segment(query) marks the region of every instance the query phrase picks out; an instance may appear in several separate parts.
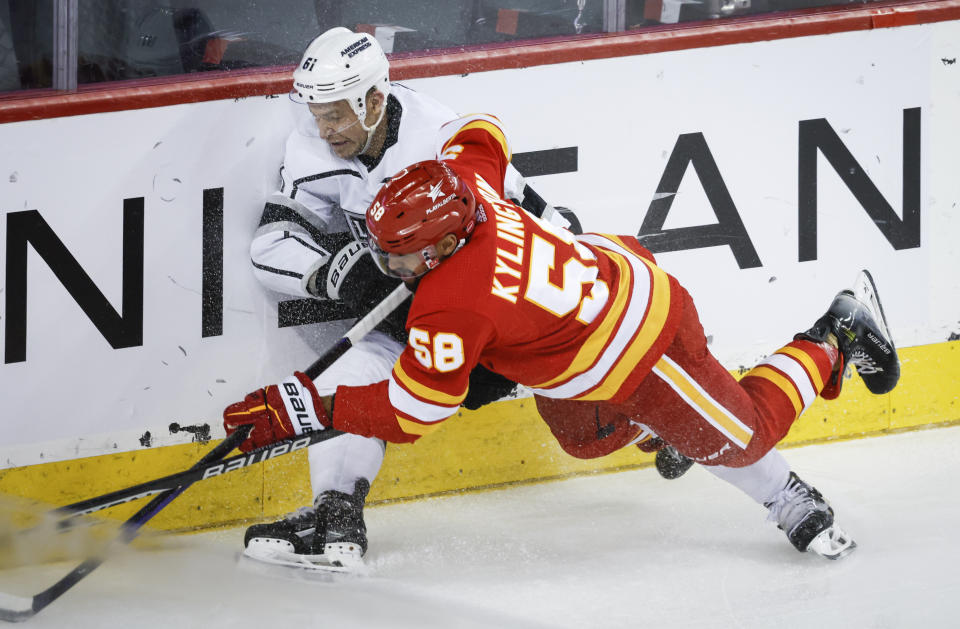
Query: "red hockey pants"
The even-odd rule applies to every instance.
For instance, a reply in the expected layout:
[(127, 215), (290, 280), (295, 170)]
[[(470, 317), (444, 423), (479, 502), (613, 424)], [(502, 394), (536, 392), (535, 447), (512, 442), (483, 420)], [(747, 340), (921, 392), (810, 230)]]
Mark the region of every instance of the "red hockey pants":
[(684, 291), (684, 307), (680, 326), (672, 343), (653, 370), (623, 403), (562, 400), (536, 396), (537, 409), (565, 451), (579, 458), (592, 458), (606, 455), (636, 440), (646, 426), (683, 454), (702, 464), (740, 467), (756, 462), (782, 439), (802, 412), (818, 396), (836, 361), (836, 349), (807, 341), (793, 341), (767, 358), (737, 381), (708, 350), (705, 336), (692, 298)]

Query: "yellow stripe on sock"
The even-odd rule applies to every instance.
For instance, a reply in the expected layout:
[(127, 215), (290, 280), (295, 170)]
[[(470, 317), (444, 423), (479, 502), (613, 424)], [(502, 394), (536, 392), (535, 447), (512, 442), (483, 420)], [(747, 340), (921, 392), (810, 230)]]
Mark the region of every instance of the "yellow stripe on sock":
[(758, 366), (747, 373), (744, 377), (758, 377), (767, 380), (779, 388), (789, 399), (794, 408), (795, 413), (798, 417), (804, 408), (802, 401), (793, 384), (790, 380), (778, 372), (768, 367), (762, 366)]
[(790, 356), (802, 364), (810, 376), (816, 392), (822, 391), (824, 384), (818, 368), (814, 360), (810, 355), (795, 347), (790, 346), (786, 346), (775, 352)]
[(396, 418), (401, 429), (407, 434), (423, 436), (432, 432), (439, 428), (442, 422), (438, 422), (435, 424), (423, 424), (411, 421), (396, 414)]

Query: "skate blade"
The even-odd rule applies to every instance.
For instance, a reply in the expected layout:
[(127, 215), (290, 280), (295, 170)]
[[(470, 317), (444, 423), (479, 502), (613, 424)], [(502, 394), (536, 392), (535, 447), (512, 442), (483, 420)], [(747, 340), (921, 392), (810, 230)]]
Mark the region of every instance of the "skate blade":
[(31, 598), (0, 592), (0, 619), (11, 622), (18, 622), (30, 617), (33, 613), (33, 605), (34, 601), (32, 597)]
[(885, 315), (872, 275), (865, 268), (859, 274), (850, 290), (855, 299), (868, 306), (878, 327), (883, 334), (887, 342), (893, 347), (894, 346)]
[(343, 573), (360, 573), (365, 572), (366, 566), (361, 558), (346, 563), (341, 556), (329, 556), (325, 554), (311, 555), (294, 553), (278, 549), (267, 550), (261, 547), (248, 547), (242, 553), (243, 557), (268, 564), (284, 566), (310, 572)]
[(342, 574), (338, 572), (304, 569), (278, 563), (267, 562), (249, 557), (240, 552), (236, 552), (236, 566), (241, 572), (264, 579), (313, 583), (335, 583), (342, 579), (354, 578), (353, 573)]
[(807, 547), (807, 552), (811, 552), (831, 560), (838, 560), (850, 554), (857, 546), (856, 542), (835, 524), (816, 536)]
[(361, 548), (358, 544), (346, 542), (325, 543), (323, 555), (317, 555), (317, 557), (322, 557), (325, 562), (335, 566), (341, 566), (348, 569), (356, 569), (361, 568), (365, 565), (363, 561)]
[[(867, 270), (862, 270), (851, 289), (853, 296), (867, 307), (876, 326), (880, 339), (872, 339), (880, 348), (887, 344), (889, 351), (885, 348), (886, 357), (877, 364), (871, 360), (864, 364), (856, 363), (856, 357), (851, 357), (851, 362), (856, 365), (857, 371), (870, 391), (875, 394), (884, 394), (892, 390), (898, 383), (900, 376), (900, 363), (896, 347), (889, 329), (873, 278)], [(868, 338), (874, 336), (868, 332)]]

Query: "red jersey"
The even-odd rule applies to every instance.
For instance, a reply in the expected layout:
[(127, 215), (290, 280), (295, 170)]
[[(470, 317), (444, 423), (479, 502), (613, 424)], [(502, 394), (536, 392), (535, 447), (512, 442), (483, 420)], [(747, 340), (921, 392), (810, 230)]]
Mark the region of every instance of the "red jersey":
[(635, 389), (670, 344), (679, 323), (680, 291), (677, 281), (655, 265), (653, 256), (634, 237), (590, 234), (577, 235), (536, 218), (503, 197), (504, 173), (511, 156), (509, 146), (497, 119), (487, 116), (471, 116), (445, 124), (446, 139), (439, 154), (472, 190), (478, 202), (478, 224), (468, 242), (422, 278), (416, 290), (407, 321), (408, 343), (387, 381), (365, 387), (338, 387), (335, 402), (334, 425), (339, 429), (393, 441), (414, 441), (456, 412), (467, 393), (469, 373), (478, 363), (549, 398), (621, 402)]

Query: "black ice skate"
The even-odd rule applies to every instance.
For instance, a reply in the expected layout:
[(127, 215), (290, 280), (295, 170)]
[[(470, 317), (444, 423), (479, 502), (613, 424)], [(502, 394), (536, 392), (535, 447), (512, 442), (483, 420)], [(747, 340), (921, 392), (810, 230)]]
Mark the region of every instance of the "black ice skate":
[(774, 500), (764, 505), (769, 509), (768, 520), (776, 522), (779, 528), (785, 531), (788, 539), (801, 553), (809, 551), (834, 560), (844, 557), (856, 548), (856, 543), (835, 524), (833, 509), (815, 488), (801, 480), (795, 473), (791, 472), (786, 486), (775, 496)]
[(648, 453), (655, 453), (655, 467), (662, 478), (670, 480), (676, 479), (684, 475), (693, 465), (693, 460), (685, 456), (658, 436), (652, 435), (636, 443), (637, 447), (642, 451)]
[(684, 475), (692, 466), (694, 461), (680, 453), (672, 446), (667, 445), (656, 452), (655, 462), (656, 468), (662, 478), (671, 480), (676, 479)]
[(269, 556), (280, 552), (292, 554), (311, 554), (316, 523), (316, 509), (312, 507), (302, 507), (295, 512), (286, 515), (283, 519), (270, 523), (256, 524), (247, 528), (244, 539), (245, 555), (258, 559), (264, 556)]
[(354, 493), (350, 495), (335, 491), (324, 492), (317, 500), (317, 523), (313, 542), (315, 553), (322, 554), (331, 565), (348, 568), (363, 565), (362, 558), (367, 548), (366, 526), (363, 517), (363, 507), (370, 485), (365, 479), (360, 479), (355, 483)]
[(850, 365), (854, 365), (867, 388), (874, 394), (887, 393), (896, 386), (900, 375), (900, 363), (872, 277), (868, 271), (862, 270), (851, 288), (838, 293), (827, 312), (807, 331), (796, 335), (794, 339), (827, 342), (830, 335), (835, 336), (840, 354), (837, 366), (821, 393), (825, 399), (834, 399), (839, 395), (845, 370)]
[(314, 507), (304, 507), (276, 522), (250, 526), (246, 531), (244, 556), (263, 562), (291, 566), (309, 570), (332, 571), (353, 571), (363, 566), (362, 557), (367, 548), (366, 529), (363, 517), (363, 506), (370, 486), (368, 480), (360, 479), (355, 484), (354, 493), (350, 495), (337, 491), (326, 491), (316, 498)]

